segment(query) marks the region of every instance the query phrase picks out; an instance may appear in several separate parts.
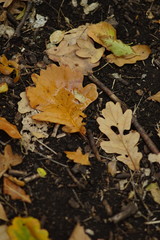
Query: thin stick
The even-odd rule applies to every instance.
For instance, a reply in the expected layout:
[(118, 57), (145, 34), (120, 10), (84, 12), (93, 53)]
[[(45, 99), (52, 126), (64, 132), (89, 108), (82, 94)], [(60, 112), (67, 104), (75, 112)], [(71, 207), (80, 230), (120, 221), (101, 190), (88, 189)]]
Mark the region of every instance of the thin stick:
[(32, 5), (32, 1), (28, 1), (27, 5), (26, 10), (23, 17), (21, 21), (17, 27), (15, 33), (18, 38), (20, 35), (21, 30), (30, 12)]
[(88, 128), (87, 133), (88, 139), (92, 150), (95, 156), (98, 161), (103, 162), (100, 156), (96, 146), (95, 143), (93, 135), (91, 130), (89, 129)]
[[(148, 135), (143, 128), (138, 122), (138, 121), (134, 115), (132, 118), (132, 123), (140, 134), (143, 139), (144, 140), (146, 144), (152, 152), (156, 154), (160, 153), (160, 152), (156, 145), (155, 144)], [(128, 109), (127, 105), (116, 96), (112, 91), (96, 78), (93, 74), (89, 74), (88, 76), (91, 81), (93, 82), (109, 96), (114, 102), (118, 102), (120, 103), (123, 110), (124, 111), (126, 111)]]
[(84, 189), (85, 189), (85, 185), (84, 185), (77, 180), (77, 179), (72, 173), (68, 167), (66, 169), (69, 175), (72, 179), (77, 185), (79, 188)]
[(50, 151), (56, 155), (57, 155), (57, 152), (56, 152), (52, 149), (42, 142), (40, 140), (36, 139), (37, 143), (38, 142)]

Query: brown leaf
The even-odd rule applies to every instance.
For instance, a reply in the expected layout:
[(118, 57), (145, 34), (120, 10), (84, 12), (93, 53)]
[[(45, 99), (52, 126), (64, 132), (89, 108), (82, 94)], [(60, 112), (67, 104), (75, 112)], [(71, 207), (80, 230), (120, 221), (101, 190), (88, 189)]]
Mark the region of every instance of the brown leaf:
[[(109, 139), (109, 141), (103, 141), (101, 142), (101, 146), (104, 151), (108, 153), (116, 153), (120, 155), (116, 157), (120, 161), (121, 161), (127, 165), (132, 170), (139, 170), (140, 166), (139, 167), (139, 163), (142, 157), (142, 155), (138, 150), (137, 144), (140, 136), (138, 132), (134, 131), (130, 131), (129, 133), (124, 135), (124, 131), (130, 129), (131, 125), (132, 115), (132, 111), (128, 109), (125, 113), (123, 113), (121, 108), (120, 103), (118, 103), (114, 104), (113, 102), (110, 102), (106, 103), (106, 108), (102, 110), (102, 112), (103, 118), (99, 117), (98, 116), (97, 122), (99, 123), (99, 127), (102, 133), (103, 132)], [(114, 126), (118, 132), (117, 134), (113, 129)]]
[(8, 219), (4, 208), (2, 204), (0, 202), (0, 219), (4, 221), (8, 221)]
[(29, 195), (26, 195), (25, 191), (20, 187), (8, 179), (9, 178), (4, 177), (3, 189), (3, 193), (6, 194), (10, 195), (13, 200), (19, 199), (20, 200), (26, 202), (31, 203), (31, 199), (30, 199)]
[(89, 158), (89, 153), (83, 154), (81, 148), (79, 147), (75, 152), (65, 151), (65, 153), (69, 159), (73, 160), (75, 163), (79, 163), (83, 165), (90, 165)]
[(8, 229), (7, 225), (1, 225), (0, 228), (0, 232), (1, 240), (11, 240), (11, 239), (8, 234), (7, 231), (7, 227)]
[(81, 72), (74, 71), (69, 68), (70, 67), (62, 66), (59, 67), (53, 64), (48, 66), (46, 70), (41, 70), (40, 75), (34, 74), (32, 75), (32, 79), (36, 85), (36, 87), (27, 87), (26, 91), (31, 107), (41, 111), (39, 114), (33, 116), (33, 120), (34, 119), (41, 121), (47, 121), (65, 125), (63, 129), (64, 131), (72, 133), (73, 132), (81, 132), (83, 135), (85, 132), (84, 123), (82, 123), (83, 118), (87, 116), (82, 112), (92, 101), (94, 101), (98, 95), (95, 84), (89, 84), (84, 87), (82, 85), (83, 80), (83, 76)]
[(10, 137), (18, 139), (22, 137), (21, 136), (19, 132), (18, 131), (16, 126), (10, 123), (4, 118), (0, 117), (0, 130), (2, 130), (6, 132)]
[(160, 91), (157, 92), (157, 93), (147, 98), (149, 100), (156, 101), (160, 102)]
[(85, 233), (84, 228), (85, 227), (81, 226), (80, 225), (78, 222), (74, 229), (69, 239), (70, 240), (91, 240), (91, 238)]
[(122, 57), (118, 57), (113, 54), (107, 55), (106, 58), (109, 63), (113, 63), (120, 67), (124, 65), (125, 64), (132, 64), (138, 61), (147, 59), (151, 52), (150, 48), (146, 45), (136, 45), (132, 47), (132, 48), (134, 52), (134, 54), (127, 55)]
[(4, 155), (0, 154), (0, 177), (7, 171), (10, 166), (15, 166), (21, 163), (22, 162), (22, 158), (21, 156), (17, 154), (13, 154), (12, 149), (10, 145), (6, 145), (4, 151)]

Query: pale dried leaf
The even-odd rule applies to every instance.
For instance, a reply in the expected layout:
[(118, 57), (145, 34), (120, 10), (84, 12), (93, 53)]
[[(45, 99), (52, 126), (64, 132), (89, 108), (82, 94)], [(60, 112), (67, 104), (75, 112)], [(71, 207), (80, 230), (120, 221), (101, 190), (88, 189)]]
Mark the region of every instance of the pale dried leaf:
[(3, 240), (11, 240), (7, 232), (7, 226), (5, 225), (1, 225), (0, 228), (0, 239)]
[(61, 42), (64, 37), (65, 33), (64, 31), (58, 30), (56, 31), (54, 31), (50, 36), (50, 42), (53, 44), (57, 44)]
[(81, 148), (79, 147), (75, 152), (65, 151), (65, 153), (69, 159), (73, 160), (76, 164), (77, 163), (84, 165), (90, 165), (89, 158), (89, 153), (87, 153), (83, 154)]
[(147, 98), (149, 100), (160, 102), (160, 91), (157, 92), (157, 93)]
[(26, 195), (25, 191), (20, 187), (8, 179), (9, 178), (4, 177), (3, 189), (3, 193), (6, 194), (10, 195), (13, 200), (19, 199), (19, 200), (29, 203), (31, 203), (31, 200), (29, 195)]
[(156, 183), (152, 183), (147, 186), (146, 190), (151, 192), (151, 194), (153, 198), (156, 203), (160, 204), (160, 189), (157, 183), (156, 181)]
[[(0, 202), (0, 219), (4, 221), (8, 221), (8, 219), (4, 208), (2, 204)], [(1, 237), (1, 233), (0, 235)]]
[(113, 176), (115, 176), (115, 175), (117, 172), (117, 160), (112, 160), (111, 162), (110, 160), (107, 166), (108, 172), (109, 173)]
[(84, 228), (85, 227), (81, 226), (78, 222), (74, 229), (70, 237), (69, 236), (69, 240), (91, 240), (91, 238), (85, 233)]
[(159, 154), (155, 154), (151, 153), (148, 155), (148, 160), (153, 163), (153, 162), (157, 162), (160, 163), (160, 152)]
[(29, 112), (31, 112), (33, 109), (29, 106), (29, 102), (27, 96), (26, 97), (26, 92), (21, 92), (20, 95), (21, 99), (18, 103), (18, 112), (22, 114)]
[[(140, 136), (138, 132), (134, 131), (130, 131), (129, 133), (124, 135), (124, 131), (130, 129), (131, 125), (132, 115), (132, 111), (128, 109), (125, 113), (123, 113), (121, 108), (120, 103), (118, 103), (114, 104), (113, 102), (109, 102), (106, 104), (106, 108), (102, 110), (102, 112), (103, 118), (99, 117), (97, 120), (100, 126), (99, 127), (102, 133), (103, 132), (109, 139), (109, 141), (103, 141), (101, 142), (101, 146), (104, 151), (108, 153), (116, 153), (120, 155), (116, 157), (120, 161), (121, 161), (127, 165), (132, 170), (139, 170), (140, 166), (139, 167), (139, 163), (142, 157), (142, 155), (138, 150), (137, 144)], [(117, 129), (118, 133), (117, 133), (111, 129), (114, 127)]]

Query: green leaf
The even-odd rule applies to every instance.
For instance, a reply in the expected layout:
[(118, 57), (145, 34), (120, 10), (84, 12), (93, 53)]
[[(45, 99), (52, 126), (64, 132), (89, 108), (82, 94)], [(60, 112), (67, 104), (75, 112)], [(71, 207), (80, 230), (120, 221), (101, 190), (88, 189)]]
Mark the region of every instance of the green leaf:
[(130, 46), (124, 43), (120, 40), (114, 40), (111, 38), (102, 37), (101, 40), (105, 45), (107, 49), (107, 50), (111, 51), (114, 55), (119, 57), (121, 56), (125, 56), (130, 54), (134, 54), (134, 52)]

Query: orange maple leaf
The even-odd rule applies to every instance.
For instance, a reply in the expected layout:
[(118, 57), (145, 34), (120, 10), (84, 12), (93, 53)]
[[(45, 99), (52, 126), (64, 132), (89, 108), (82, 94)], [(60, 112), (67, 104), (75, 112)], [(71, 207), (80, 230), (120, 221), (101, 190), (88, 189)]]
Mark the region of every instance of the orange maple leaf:
[(83, 154), (81, 148), (79, 147), (75, 152), (65, 151), (65, 153), (69, 159), (73, 160), (75, 163), (79, 163), (83, 165), (90, 165), (89, 158), (89, 153)]
[(86, 116), (83, 111), (90, 103), (96, 99), (98, 95), (95, 84), (89, 84), (84, 87), (82, 86), (83, 78), (83, 74), (80, 72), (71, 70), (68, 66), (61, 66), (59, 67), (54, 64), (48, 66), (46, 70), (41, 70), (40, 75), (34, 74), (32, 75), (32, 79), (37, 87), (27, 87), (26, 92), (31, 107), (41, 111), (41, 112), (33, 116), (33, 120), (34, 119), (41, 121), (47, 121), (65, 125), (63, 128), (64, 131), (72, 133), (75, 132), (79, 132), (85, 135), (85, 130), (84, 125), (86, 124), (82, 122), (84, 117)]
[(21, 136), (19, 132), (18, 131), (16, 126), (8, 122), (5, 118), (1, 117), (0, 118), (0, 130), (2, 130), (6, 132), (7, 134), (13, 138), (17, 138), (17, 139), (21, 138)]

